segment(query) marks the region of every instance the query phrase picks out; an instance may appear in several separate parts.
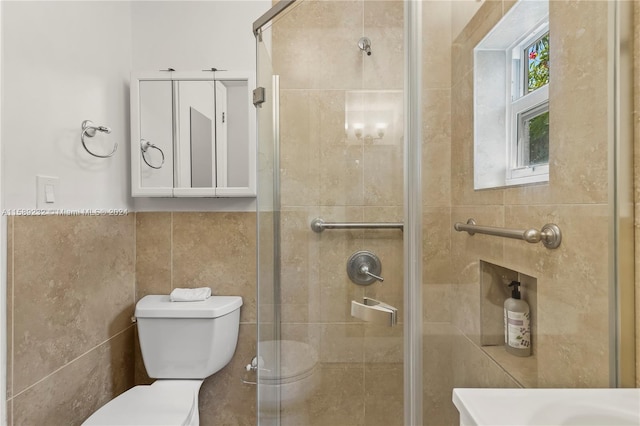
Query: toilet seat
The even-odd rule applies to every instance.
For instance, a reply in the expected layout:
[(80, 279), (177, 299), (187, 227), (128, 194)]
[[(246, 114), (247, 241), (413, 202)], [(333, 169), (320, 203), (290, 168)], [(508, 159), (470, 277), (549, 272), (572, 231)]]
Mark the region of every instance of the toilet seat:
[(88, 418), (83, 424), (87, 426), (102, 425), (106, 426), (127, 425), (179, 426), (198, 425), (199, 420), (198, 409), (198, 393), (203, 380), (158, 380), (151, 385), (136, 386), (110, 401)]

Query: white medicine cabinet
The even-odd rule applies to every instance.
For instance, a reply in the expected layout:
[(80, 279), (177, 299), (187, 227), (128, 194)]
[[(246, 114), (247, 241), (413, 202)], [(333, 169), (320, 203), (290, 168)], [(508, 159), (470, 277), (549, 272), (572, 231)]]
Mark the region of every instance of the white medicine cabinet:
[(255, 85), (255, 78), (251, 72), (188, 72), (163, 71), (131, 74), (131, 150), (132, 196), (137, 197), (256, 197), (255, 171), (255, 112), (252, 105), (252, 89)]

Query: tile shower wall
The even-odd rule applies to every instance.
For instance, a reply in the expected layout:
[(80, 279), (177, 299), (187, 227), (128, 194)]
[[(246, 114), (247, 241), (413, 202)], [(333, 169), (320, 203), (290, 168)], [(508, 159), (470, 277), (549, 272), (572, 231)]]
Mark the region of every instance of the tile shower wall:
[[(200, 420), (202, 425), (228, 424), (251, 425), (256, 424), (256, 386), (242, 383), (244, 368), (256, 354), (256, 272), (256, 224), (255, 213), (244, 212), (232, 213), (204, 213), (150, 212), (136, 214), (136, 296), (136, 301), (148, 294), (169, 294), (173, 288), (182, 287), (190, 288), (206, 286), (211, 287), (214, 295), (237, 295), (243, 298), (238, 346), (230, 364), (204, 382), (200, 392)], [(141, 359), (136, 339), (136, 365), (135, 378), (136, 384), (150, 383)]]
[(519, 385), (480, 349), (479, 260), (484, 260), (537, 278), (537, 351), (533, 356), (522, 360), (538, 387), (605, 387), (609, 385), (608, 314), (608, 265), (606, 243), (593, 245), (592, 241), (608, 242), (609, 238), (608, 222), (607, 105), (607, 66), (591, 58), (607, 58), (608, 11), (606, 2), (550, 1), (550, 30), (553, 42), (551, 61), (553, 68), (550, 87), (551, 133), (549, 184), (478, 191), (473, 191), (473, 48), (512, 6), (512, 1), (486, 1), (452, 44), (451, 96), (451, 188), (449, 230), (453, 223), (473, 217), (479, 224), (511, 228), (541, 227), (544, 223), (557, 223), (564, 233), (561, 248), (554, 250), (513, 240), (451, 232), (451, 323), (461, 336), (454, 345), (464, 345), (466, 352), (455, 352), (460, 359), (455, 365), (468, 365), (474, 368), (456, 369), (453, 379), (454, 386), (515, 386)]
[(121, 216), (81, 217), (9, 217), (8, 222), (8, 365), (7, 384), (9, 423), (19, 425), (52, 424), (78, 425), (100, 406), (133, 385), (133, 350), (134, 328), (130, 322), (134, 301), (134, 270), (135, 224), (133, 215)]
[[(634, 113), (633, 117), (634, 129), (634, 177), (635, 219), (635, 254), (640, 253), (640, 234), (638, 227), (640, 224), (640, 7), (634, 4), (634, 80)], [(635, 304), (636, 358), (636, 387), (640, 387), (640, 274), (636, 274), (635, 291)], [(640, 256), (635, 255), (635, 270), (640, 272)]]
[(452, 192), (457, 181), (452, 171), (458, 161), (454, 154), (452, 123), (459, 123), (460, 118), (454, 114), (457, 99), (452, 97), (452, 83), (458, 70), (452, 58), (455, 54), (452, 45), (456, 30), (473, 12), (460, 7), (476, 9), (477, 3), (426, 1), (423, 6), (423, 122), (423, 183), (423, 339), (423, 424), (429, 425), (458, 424), (458, 413), (451, 401), (452, 387), (514, 387), (516, 383), (501, 367), (477, 347), (453, 320), (461, 315), (479, 315), (473, 308), (474, 296), (479, 298), (479, 291), (468, 294), (455, 293), (457, 278), (469, 273), (469, 268), (479, 268), (478, 264), (462, 267), (454, 262), (457, 247), (452, 243)]
[(451, 402), (451, 390), (453, 386), (453, 373), (452, 360), (461, 347), (457, 339), (460, 334), (451, 324), (451, 309), (458, 309), (459, 305), (450, 304), (452, 282), (451, 259), (451, 208), (450, 203), (451, 181), (451, 66), (452, 2), (426, 1), (422, 3), (423, 13), (423, 56), (422, 73), (423, 94), (422, 195), (423, 269), (422, 273), (423, 313), (423, 425), (455, 424), (457, 412)]
[[(402, 120), (403, 4), (399, 1), (305, 1), (276, 22), (272, 28), (274, 74), (280, 75), (281, 137), (280, 143), (282, 256), (281, 261), (282, 339), (308, 342), (319, 355), (318, 385), (308, 399), (294, 407), (284, 407), (282, 414), (282, 424), (329, 425), (394, 425), (403, 422), (402, 327), (386, 328), (368, 324), (350, 316), (350, 302), (370, 296), (399, 307), (402, 315), (402, 234), (396, 230), (362, 231), (326, 231), (318, 235), (310, 230), (310, 222), (318, 216), (328, 221), (403, 221), (402, 196), (402, 139), (390, 131), (380, 140), (362, 141), (353, 136), (353, 127), (345, 129), (346, 115), (353, 113), (349, 100), (362, 96), (386, 96), (390, 103), (398, 96), (400, 109), (390, 111)], [(365, 287), (354, 285), (346, 275), (346, 261), (356, 250), (370, 250), (380, 257), (385, 281)], [(357, 42), (364, 35), (372, 40), (372, 56), (367, 56), (358, 49)], [(381, 105), (367, 105), (373, 112)]]

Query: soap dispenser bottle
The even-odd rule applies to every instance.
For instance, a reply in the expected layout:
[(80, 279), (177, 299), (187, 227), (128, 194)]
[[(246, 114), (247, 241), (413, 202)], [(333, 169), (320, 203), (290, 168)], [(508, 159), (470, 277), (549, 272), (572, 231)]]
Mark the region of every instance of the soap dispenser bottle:
[(512, 289), (512, 296), (504, 302), (504, 321), (505, 347), (507, 352), (517, 356), (525, 357), (531, 355), (530, 330), (530, 311), (528, 303), (521, 299), (521, 294), (519, 288), (521, 282), (513, 281), (509, 285)]

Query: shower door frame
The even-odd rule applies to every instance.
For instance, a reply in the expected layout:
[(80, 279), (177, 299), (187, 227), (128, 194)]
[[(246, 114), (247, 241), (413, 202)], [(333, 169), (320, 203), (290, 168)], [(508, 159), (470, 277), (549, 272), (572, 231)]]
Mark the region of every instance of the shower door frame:
[(634, 37), (634, 19), (633, 6), (631, 2), (617, 0), (609, 4), (609, 51), (608, 64), (611, 77), (608, 82), (613, 98), (609, 100), (613, 111), (613, 116), (609, 121), (609, 236), (609, 262), (611, 266), (609, 270), (609, 387), (636, 387), (636, 359), (639, 355), (636, 350), (635, 309), (635, 244), (634, 223), (635, 219), (634, 204), (634, 94), (634, 49), (624, 49)]
[(422, 425), (423, 390), (422, 379), (423, 375), (422, 288), (422, 109), (422, 6), (421, 0), (409, 0), (404, 2), (404, 118), (404, 219), (405, 223), (404, 234), (404, 331), (404, 425)]
[[(0, 425), (7, 425), (7, 377), (8, 373), (7, 368), (7, 302), (7, 216), (3, 214), (0, 218), (0, 329), (2, 332), (0, 338), (0, 400), (2, 401), (0, 408)], [(2, 175), (3, 171), (2, 141), (0, 135), (0, 209), (4, 210), (5, 206)], [(2, 45), (2, 13), (3, 7), (2, 2), (0, 2), (0, 45)], [(2, 60), (0, 54), (0, 81), (2, 81)], [(0, 131), (2, 127), (1, 125), (2, 109), (2, 102), (0, 102)], [(0, 84), (0, 99), (2, 99), (2, 88)]]

